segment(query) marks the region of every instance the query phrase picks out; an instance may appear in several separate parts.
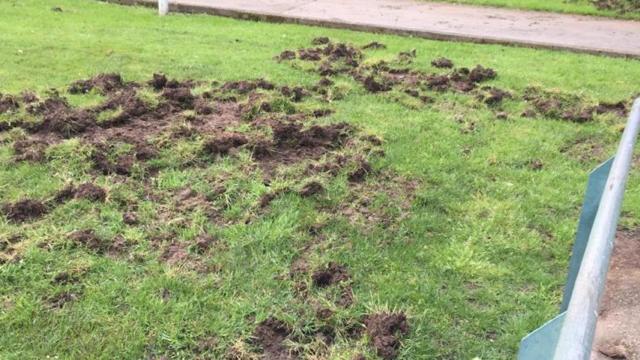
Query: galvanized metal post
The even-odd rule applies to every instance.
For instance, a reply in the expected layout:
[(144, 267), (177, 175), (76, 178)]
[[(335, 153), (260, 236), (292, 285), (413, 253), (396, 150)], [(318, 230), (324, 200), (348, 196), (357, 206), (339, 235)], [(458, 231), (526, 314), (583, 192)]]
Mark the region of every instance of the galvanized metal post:
[(169, 0), (158, 0), (158, 11), (160, 16), (163, 16), (168, 14), (169, 8)]
[(600, 301), (604, 290), (608, 268), (615, 237), (625, 186), (632, 160), (634, 146), (640, 127), (640, 98), (635, 101), (617, 153), (613, 162), (593, 225), (589, 239), (562, 326), (554, 356), (554, 360), (589, 360), (592, 347)]

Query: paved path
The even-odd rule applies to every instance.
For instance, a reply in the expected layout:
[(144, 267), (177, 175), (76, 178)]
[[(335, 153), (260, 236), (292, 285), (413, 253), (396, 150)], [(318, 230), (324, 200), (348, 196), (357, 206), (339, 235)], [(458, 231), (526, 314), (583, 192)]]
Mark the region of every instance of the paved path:
[[(170, 0), (172, 10), (195, 12), (205, 12), (225, 16), (273, 21), (292, 22), (361, 30), (408, 34), (428, 38), (489, 43), (516, 44), (535, 47), (552, 48), (622, 56), (640, 57), (640, 21), (628, 21), (582, 16), (434, 3), (417, 0)], [(157, 0), (109, 0), (117, 3), (154, 5)]]

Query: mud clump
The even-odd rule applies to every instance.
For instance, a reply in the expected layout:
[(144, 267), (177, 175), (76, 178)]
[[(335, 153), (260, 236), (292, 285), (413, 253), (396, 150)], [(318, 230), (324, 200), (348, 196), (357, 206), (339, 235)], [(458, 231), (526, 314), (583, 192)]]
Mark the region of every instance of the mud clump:
[(285, 345), (285, 341), (289, 338), (292, 332), (291, 328), (285, 323), (282, 321), (273, 317), (269, 317), (269, 318), (261, 322), (254, 331), (253, 336), (255, 342), (262, 350), (263, 358), (275, 360), (293, 360), (299, 357), (293, 352)]
[(454, 66), (453, 62), (449, 59), (444, 57), (439, 57), (441, 58), (434, 59), (431, 63), (432, 66), (438, 68), (453, 68)]
[(372, 76), (368, 76), (362, 82), (366, 90), (372, 93), (385, 92), (391, 90), (391, 86), (383, 82), (378, 81)]
[(90, 201), (99, 202), (104, 202), (106, 198), (106, 191), (102, 188), (91, 183), (85, 183), (78, 186), (75, 190), (74, 194), (75, 198), (80, 199), (85, 199)]
[(334, 262), (330, 262), (326, 267), (316, 270), (312, 275), (312, 281), (315, 287), (326, 287), (346, 281), (349, 281), (351, 277), (346, 267), (346, 266)]
[(394, 359), (398, 356), (398, 352), (400, 347), (400, 337), (408, 334), (409, 328), (406, 316), (402, 313), (380, 313), (369, 315), (364, 318), (364, 323), (366, 327), (366, 332), (370, 338), (377, 354), (385, 360)]
[(13, 112), (18, 110), (20, 106), (20, 105), (16, 97), (9, 95), (4, 95), (0, 93), (0, 114), (2, 114), (6, 112)]
[(131, 225), (136, 225), (140, 222), (139, 221), (137, 214), (134, 212), (125, 212), (123, 215), (122, 219), (124, 224)]
[(10, 222), (19, 223), (37, 219), (45, 215), (48, 210), (46, 205), (41, 201), (30, 199), (24, 199), (14, 203), (10, 203), (2, 205), (2, 212)]
[(46, 100), (42, 103), (36, 106), (30, 107), (30, 112), (43, 115), (43, 122), (37, 127), (38, 132), (47, 133), (54, 133), (64, 138), (68, 138), (74, 135), (79, 134), (85, 131), (89, 128), (95, 125), (95, 115), (89, 111), (84, 109), (75, 109), (71, 108), (66, 99), (59, 97), (53, 97)]
[(501, 89), (493, 87), (483, 87), (481, 93), (477, 96), (479, 100), (490, 106), (498, 104), (503, 101), (503, 99), (513, 97), (510, 93)]
[(18, 140), (14, 142), (13, 147), (14, 153), (13, 160), (17, 162), (23, 161), (40, 162), (45, 158), (45, 153), (48, 146), (49, 145), (47, 141), (43, 139), (35, 139), (30, 139)]
[(90, 79), (84, 80), (79, 80), (73, 83), (69, 87), (68, 92), (72, 94), (84, 94), (89, 92), (95, 88), (104, 95), (120, 89), (125, 85), (120, 75), (115, 73), (108, 73), (106, 74), (100, 74)]
[(305, 197), (310, 197), (318, 194), (322, 194), (325, 190), (324, 186), (319, 182), (315, 181), (311, 181), (311, 182), (306, 183), (299, 192), (298, 192), (300, 196)]
[(362, 47), (362, 49), (368, 50), (371, 49), (386, 49), (386, 45), (383, 44), (375, 41), (372, 42), (367, 44)]
[(214, 236), (206, 234), (202, 234), (204, 235), (201, 235), (196, 238), (195, 247), (197, 253), (201, 254), (205, 252), (211, 248), (216, 242), (217, 240)]
[(330, 43), (330, 39), (327, 37), (317, 37), (312, 40), (312, 45), (324, 45)]
[(106, 243), (101, 238), (97, 236), (93, 230), (88, 229), (73, 232), (68, 238), (74, 243), (85, 247), (98, 253), (102, 253), (106, 251), (108, 247)]
[(78, 299), (78, 294), (71, 292), (63, 292), (59, 294), (45, 299), (47, 304), (50, 309), (62, 309), (66, 304), (74, 301)]
[(170, 101), (173, 105), (180, 108), (187, 109), (193, 108), (193, 105), (195, 98), (191, 92), (191, 89), (187, 87), (178, 87), (176, 88), (165, 88), (163, 91), (162, 96), (166, 99)]
[(329, 148), (337, 146), (343, 142), (346, 138), (351, 129), (349, 125), (345, 123), (324, 126), (314, 125), (303, 131), (302, 125), (297, 123), (278, 123), (272, 127), (274, 140), (277, 145), (287, 147), (324, 147)]
[(147, 83), (157, 91), (164, 89), (167, 86), (168, 80), (165, 74), (154, 73), (151, 80)]
[(215, 155), (228, 155), (231, 150), (239, 147), (244, 145), (248, 143), (248, 139), (244, 135), (232, 133), (230, 134), (224, 134), (221, 136), (206, 141), (203, 147), (203, 151), (208, 154)]
[(358, 164), (357, 168), (353, 171), (348, 174), (348, 180), (351, 182), (360, 182), (364, 181), (368, 174), (370, 174), (373, 170), (370, 164), (366, 161), (362, 160)]

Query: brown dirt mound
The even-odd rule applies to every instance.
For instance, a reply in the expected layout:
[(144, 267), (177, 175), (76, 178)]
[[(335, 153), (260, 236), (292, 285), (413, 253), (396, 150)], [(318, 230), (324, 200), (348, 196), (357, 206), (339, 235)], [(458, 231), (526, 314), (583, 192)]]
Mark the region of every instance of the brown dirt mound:
[(373, 170), (371, 166), (367, 161), (363, 160), (362, 160), (358, 162), (358, 165), (356, 169), (348, 174), (348, 180), (351, 182), (360, 182), (364, 181), (368, 174), (370, 174)]
[(319, 182), (315, 181), (311, 181), (311, 182), (306, 183), (299, 192), (300, 196), (305, 197), (311, 197), (311, 196), (323, 193), (325, 190), (324, 186)]
[(93, 230), (89, 229), (75, 231), (68, 238), (74, 243), (85, 247), (98, 253), (101, 253), (107, 250), (108, 246), (105, 241), (98, 237)]
[(636, 0), (591, 0), (595, 7), (601, 10), (611, 10), (616, 11), (620, 13), (635, 12), (640, 11), (640, 3)]
[(94, 88), (103, 94), (107, 94), (123, 88), (125, 85), (120, 75), (115, 73), (107, 73), (103, 74), (100, 74), (90, 79), (76, 81), (70, 85), (68, 91), (72, 94), (82, 94), (90, 92)]
[(45, 299), (46, 303), (50, 309), (62, 309), (66, 304), (74, 301), (78, 299), (79, 295), (75, 293), (71, 292), (63, 292), (59, 294)]
[(386, 49), (386, 45), (383, 44), (375, 41), (372, 42), (367, 44), (362, 47), (362, 49)]
[(378, 355), (384, 359), (396, 359), (400, 345), (400, 337), (408, 334), (409, 328), (406, 316), (402, 313), (379, 313), (377, 314), (369, 315), (365, 317), (364, 322), (367, 332)]
[(24, 161), (41, 162), (45, 157), (45, 152), (49, 144), (47, 140), (43, 138), (36, 138), (34, 139), (30, 139), (18, 140), (14, 142), (13, 146), (14, 154), (13, 159), (17, 162)]
[(273, 317), (269, 317), (269, 318), (261, 322), (254, 331), (253, 336), (255, 343), (262, 349), (264, 359), (277, 360), (292, 360), (298, 358), (297, 354), (295, 354), (284, 344), (291, 334), (292, 330), (286, 323)]
[(15, 111), (19, 109), (20, 105), (17, 98), (13, 96), (9, 95), (4, 95), (0, 93), (0, 114), (7, 112), (11, 112)]
[(41, 201), (30, 199), (24, 199), (14, 203), (10, 203), (2, 205), (2, 211), (7, 218), (9, 220), (16, 223), (20, 223), (37, 219), (45, 215), (48, 210), (46, 205)]
[(244, 135), (233, 133), (229, 134), (224, 134), (218, 137), (209, 140), (204, 144), (203, 149), (205, 153), (213, 155), (225, 155), (229, 154), (230, 150), (239, 147), (248, 143), (248, 139)]
[(80, 185), (75, 189), (74, 194), (75, 198), (80, 199), (85, 199), (91, 201), (101, 202), (105, 201), (106, 197), (106, 191), (102, 188), (91, 183), (85, 183)]
[(330, 262), (326, 267), (316, 270), (312, 275), (312, 279), (314, 286), (321, 287), (326, 287), (342, 282), (350, 280), (350, 275), (346, 266), (334, 262)]
[(453, 68), (454, 66), (453, 62), (449, 59), (444, 57), (439, 57), (441, 58), (434, 59), (431, 63), (431, 65), (437, 68)]

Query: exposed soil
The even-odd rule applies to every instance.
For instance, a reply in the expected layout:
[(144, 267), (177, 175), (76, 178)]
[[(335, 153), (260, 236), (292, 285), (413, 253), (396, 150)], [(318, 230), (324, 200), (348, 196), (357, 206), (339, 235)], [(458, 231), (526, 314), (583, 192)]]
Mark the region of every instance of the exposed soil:
[(87, 229), (83, 230), (76, 231), (69, 236), (69, 239), (74, 243), (85, 247), (98, 253), (102, 253), (107, 250), (108, 246), (105, 241), (98, 237), (93, 230)]
[(346, 266), (333, 262), (331, 262), (323, 268), (316, 270), (312, 275), (312, 280), (314, 285), (318, 287), (325, 287), (333, 285), (342, 282), (350, 280), (350, 275), (346, 267)]
[(105, 200), (106, 196), (106, 191), (102, 188), (91, 183), (85, 183), (80, 185), (75, 189), (74, 194), (75, 198), (80, 199), (85, 199), (91, 201), (101, 202)]
[(20, 106), (18, 100), (15, 96), (9, 95), (4, 95), (0, 93), (0, 114), (8, 112), (12, 112), (18, 110)]
[(42, 202), (34, 199), (24, 199), (14, 203), (10, 203), (2, 205), (2, 212), (6, 217), (9, 220), (16, 223), (20, 223), (37, 219), (45, 215), (48, 210), (47, 206)]
[(640, 340), (638, 336), (640, 332), (640, 287), (638, 283), (640, 276), (640, 230), (630, 231), (618, 231), (607, 278), (605, 293), (601, 303), (594, 342), (592, 358), (600, 360), (611, 359), (619, 359), (636, 360), (640, 359)]
[(437, 68), (454, 68), (454, 64), (450, 59), (443, 57), (435, 59), (431, 62), (431, 65)]
[(601, 10), (613, 10), (623, 14), (629, 12), (635, 12), (640, 11), (640, 2), (633, 0), (591, 0), (595, 7)]
[(315, 181), (311, 181), (311, 182), (306, 183), (299, 192), (299, 194), (303, 197), (308, 197), (319, 194), (323, 193), (325, 190), (324, 186), (319, 182)]
[(95, 88), (102, 94), (107, 94), (120, 89), (124, 87), (125, 85), (120, 75), (115, 73), (110, 73), (108, 74), (100, 74), (90, 79), (76, 81), (70, 85), (68, 91), (72, 94), (81, 94), (89, 92)]
[(363, 321), (366, 327), (366, 333), (370, 338), (373, 346), (380, 357), (384, 359), (396, 359), (400, 345), (400, 338), (408, 334), (409, 328), (406, 316), (402, 313), (376, 313), (378, 314), (367, 315)]
[(48, 307), (53, 310), (56, 309), (62, 309), (65, 305), (78, 299), (79, 295), (75, 293), (71, 292), (63, 292), (54, 296), (44, 299)]
[(579, 96), (555, 91), (549, 91), (538, 88), (531, 87), (526, 89), (523, 98), (530, 106), (522, 115), (526, 117), (530, 117), (538, 115), (550, 118), (555, 118), (578, 123), (582, 123), (592, 121), (595, 114), (603, 114), (610, 113), (619, 117), (624, 117), (628, 111), (627, 106), (624, 102), (610, 103), (603, 102), (596, 104), (591, 104)]
[(261, 322), (254, 331), (253, 336), (257, 345), (261, 348), (264, 359), (277, 360), (290, 360), (299, 358), (296, 354), (292, 353), (290, 349), (285, 345), (285, 341), (290, 337), (292, 329), (286, 323), (273, 317), (269, 317), (269, 318)]

